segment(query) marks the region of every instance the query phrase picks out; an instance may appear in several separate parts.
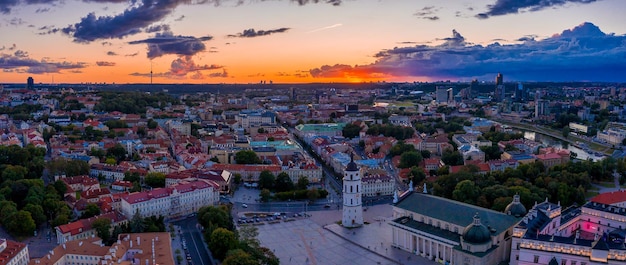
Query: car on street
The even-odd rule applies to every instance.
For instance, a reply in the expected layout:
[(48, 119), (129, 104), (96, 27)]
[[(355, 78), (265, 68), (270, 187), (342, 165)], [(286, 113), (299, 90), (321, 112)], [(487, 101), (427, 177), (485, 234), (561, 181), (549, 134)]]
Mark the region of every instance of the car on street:
[(248, 208), (248, 205), (244, 203), (242, 205), (243, 208)]

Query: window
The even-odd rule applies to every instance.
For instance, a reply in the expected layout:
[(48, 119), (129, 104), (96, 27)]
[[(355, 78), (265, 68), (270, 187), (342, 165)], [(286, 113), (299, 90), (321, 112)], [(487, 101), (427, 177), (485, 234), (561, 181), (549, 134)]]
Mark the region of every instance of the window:
[(577, 262), (575, 261), (571, 261), (570, 264), (572, 265), (576, 265)]
[(353, 186), (350, 186), (350, 191), (352, 194), (353, 190)]
[(516, 249), (519, 250), (520, 248), (520, 243), (517, 243), (516, 245)]
[(539, 257), (540, 256), (536, 255), (534, 257), (534, 263), (538, 263), (539, 261)]
[(516, 255), (516, 260), (519, 260), (519, 255)]
[(562, 259), (561, 261), (561, 265), (566, 265), (567, 261), (566, 259)]
[(587, 262), (581, 262), (581, 265), (587, 265)]

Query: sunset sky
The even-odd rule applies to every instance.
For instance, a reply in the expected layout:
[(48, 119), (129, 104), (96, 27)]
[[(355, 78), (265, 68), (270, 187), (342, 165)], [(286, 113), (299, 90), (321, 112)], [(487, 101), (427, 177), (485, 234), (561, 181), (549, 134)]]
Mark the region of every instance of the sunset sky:
[(492, 81), (497, 72), (503, 72), (506, 81), (626, 81), (626, 0), (445, 0), (106, 0), (0, 0), (0, 83), (24, 83), (30, 75), (39, 83), (149, 83), (152, 66), (154, 83), (257, 83), (261, 81), (283, 83), (386, 81), (484, 80)]

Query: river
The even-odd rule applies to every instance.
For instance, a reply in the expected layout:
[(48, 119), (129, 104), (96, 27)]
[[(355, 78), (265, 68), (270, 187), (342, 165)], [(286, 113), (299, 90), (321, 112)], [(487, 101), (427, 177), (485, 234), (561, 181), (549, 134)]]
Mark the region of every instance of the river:
[[(586, 160), (590, 158), (594, 161), (599, 161), (607, 156), (599, 156), (590, 151), (589, 152), (553, 137), (538, 133), (521, 129), (518, 130), (519, 131), (524, 133), (524, 138), (535, 141), (541, 143), (545, 146), (560, 148), (569, 150), (569, 151), (577, 154), (576, 158), (582, 160)], [(584, 144), (581, 145), (584, 146)]]

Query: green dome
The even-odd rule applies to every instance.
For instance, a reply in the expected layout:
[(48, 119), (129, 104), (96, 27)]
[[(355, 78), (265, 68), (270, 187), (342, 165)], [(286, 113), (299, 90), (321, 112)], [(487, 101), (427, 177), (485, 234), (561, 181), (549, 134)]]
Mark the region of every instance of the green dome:
[(480, 223), (480, 219), (477, 213), (474, 217), (474, 222), (466, 227), (463, 232), (463, 240), (470, 243), (477, 244), (482, 244), (491, 241), (491, 234), (488, 228)]
[(505, 211), (506, 214), (511, 215), (516, 217), (520, 217), (525, 216), (527, 211), (523, 204), (519, 201), (519, 195), (514, 195), (514, 198), (512, 202), (506, 206)]

